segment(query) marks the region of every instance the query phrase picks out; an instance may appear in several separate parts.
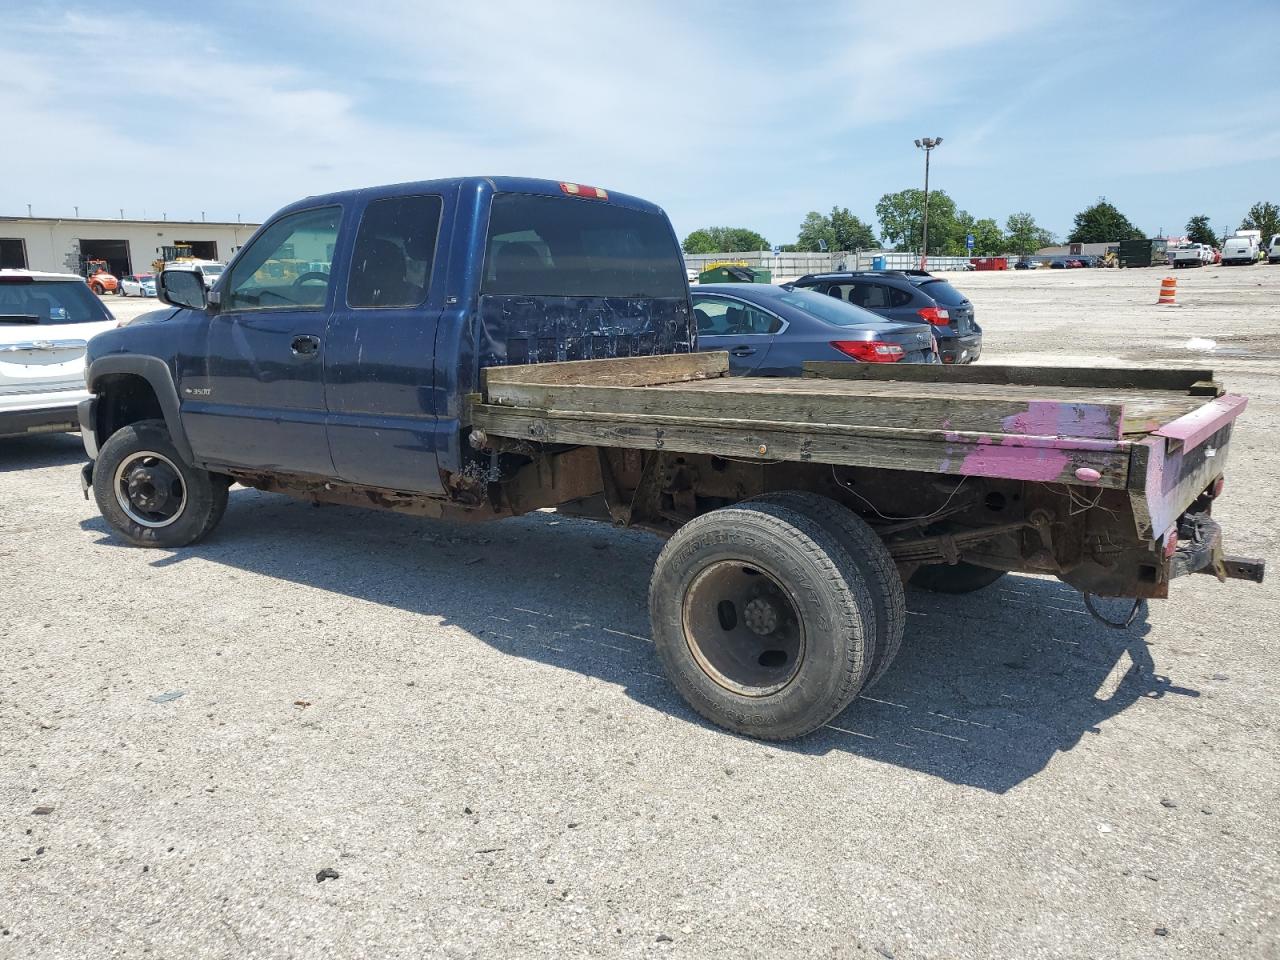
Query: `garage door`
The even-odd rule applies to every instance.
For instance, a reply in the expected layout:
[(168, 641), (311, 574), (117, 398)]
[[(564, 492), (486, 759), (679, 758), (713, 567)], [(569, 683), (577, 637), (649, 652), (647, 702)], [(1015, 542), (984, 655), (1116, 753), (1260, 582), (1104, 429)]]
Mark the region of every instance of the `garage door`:
[(7, 268), (25, 269), (28, 265), (24, 240), (20, 238), (0, 238), (0, 269)]
[(108, 263), (110, 272), (119, 278), (133, 273), (128, 242), (122, 239), (81, 239), (79, 242), (81, 261), (94, 260), (104, 260)]

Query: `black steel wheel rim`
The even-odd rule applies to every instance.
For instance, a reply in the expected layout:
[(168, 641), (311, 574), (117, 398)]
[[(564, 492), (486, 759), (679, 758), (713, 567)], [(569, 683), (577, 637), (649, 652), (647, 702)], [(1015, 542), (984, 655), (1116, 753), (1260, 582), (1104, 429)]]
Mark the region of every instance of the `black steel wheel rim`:
[(682, 599), (682, 627), (691, 656), (706, 675), (725, 689), (744, 696), (761, 697), (777, 693), (794, 680), (805, 657), (806, 637), (804, 619), (791, 593), (771, 574), (754, 564), (738, 560), (719, 560), (708, 565), (691, 580)]
[(114, 474), (113, 485), (118, 505), (130, 519), (142, 526), (154, 529), (162, 528), (174, 523), (181, 515), (187, 503), (187, 491), (181, 473), (173, 462), (164, 455), (149, 450), (132, 454), (121, 461)]

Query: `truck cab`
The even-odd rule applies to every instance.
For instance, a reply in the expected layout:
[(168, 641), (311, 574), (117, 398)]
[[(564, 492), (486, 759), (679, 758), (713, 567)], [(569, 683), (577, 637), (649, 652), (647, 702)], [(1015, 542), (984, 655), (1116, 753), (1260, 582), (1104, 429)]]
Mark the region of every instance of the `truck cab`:
[[(158, 294), (170, 308), (94, 339), (87, 351), (89, 399), (79, 415), (91, 459), (113, 434), (140, 420), (160, 421), (181, 461), (210, 475), (296, 488), (327, 484), (447, 500), (476, 499), (483, 471), (463, 436), (465, 398), (477, 391), (482, 367), (692, 351), (695, 340), (687, 281), (676, 237), (663, 211), (644, 200), (584, 185), (528, 179), (475, 177), (384, 186), (307, 198), (278, 212), (255, 233), (209, 290), (191, 264), (171, 265), (159, 275)], [(146, 536), (178, 537), (171, 521)]]

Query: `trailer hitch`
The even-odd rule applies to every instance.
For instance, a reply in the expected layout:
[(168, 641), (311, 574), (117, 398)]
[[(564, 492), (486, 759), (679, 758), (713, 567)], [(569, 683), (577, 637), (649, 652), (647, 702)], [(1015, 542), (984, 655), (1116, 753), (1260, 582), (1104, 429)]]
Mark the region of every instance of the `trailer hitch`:
[(1265, 574), (1265, 560), (1225, 554), (1222, 548), (1222, 531), (1220, 525), (1206, 513), (1188, 513), (1182, 518), (1177, 527), (1177, 547), (1170, 558), (1169, 579), (1193, 573), (1216, 575), (1219, 580), (1240, 579), (1262, 584)]

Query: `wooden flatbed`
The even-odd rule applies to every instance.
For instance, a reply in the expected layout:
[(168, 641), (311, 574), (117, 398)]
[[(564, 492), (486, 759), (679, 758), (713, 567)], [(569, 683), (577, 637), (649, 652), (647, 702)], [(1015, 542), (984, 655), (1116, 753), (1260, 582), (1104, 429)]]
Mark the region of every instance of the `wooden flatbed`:
[[(473, 399), (471, 422), (489, 435), (529, 441), (689, 453), (760, 462), (790, 461), (1063, 484), (1136, 492), (1140, 533), (1157, 538), (1221, 467), (1231, 422), (1244, 409), (1245, 398), (1225, 394), (1208, 369), (1117, 369), (833, 363), (808, 363), (803, 378), (730, 378), (726, 353), (706, 353), (488, 368), (484, 372), (484, 394)], [(1200, 456), (1196, 469), (1185, 470), (1180, 456), (1220, 434), (1208, 460)]]

